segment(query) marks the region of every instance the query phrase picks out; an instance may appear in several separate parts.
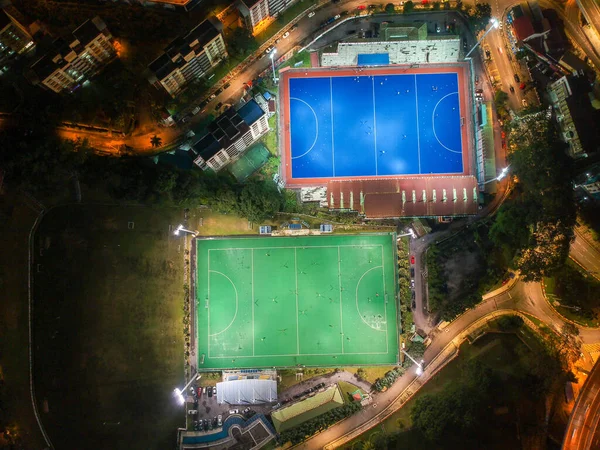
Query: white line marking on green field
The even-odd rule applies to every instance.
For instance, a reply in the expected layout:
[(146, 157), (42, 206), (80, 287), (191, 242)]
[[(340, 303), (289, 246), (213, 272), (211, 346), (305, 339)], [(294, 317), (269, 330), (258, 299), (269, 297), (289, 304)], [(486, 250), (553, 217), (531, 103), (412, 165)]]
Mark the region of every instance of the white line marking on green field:
[(297, 340), (297, 354), (299, 355), (299, 319), (298, 296), (298, 283), (297, 260), (297, 249), (298, 248), (294, 247), (294, 251), (295, 273), (295, 283), (296, 289), (295, 293), (296, 307), (296, 322), (297, 330), (296, 328)]
[(383, 269), (383, 266), (375, 266), (365, 271), (358, 281), (356, 287), (355, 294), (356, 302), (356, 306), (357, 312), (363, 323), (372, 329), (380, 332), (385, 331), (387, 336), (387, 321), (386, 324), (386, 329), (384, 330), (374, 327), (365, 321), (362, 314), (361, 313), (358, 303), (358, 290), (360, 286), (360, 284), (362, 280), (367, 274), (373, 270), (378, 269)]
[(235, 292), (235, 313), (233, 318), (227, 327), (219, 332), (211, 334), (209, 334), (209, 338), (211, 336), (216, 336), (223, 333), (229, 329), (235, 321), (237, 316), (238, 310), (238, 292), (236, 287), (232, 280), (226, 275), (221, 272), (213, 270), (212, 270), (208, 272), (210, 273), (215, 273), (224, 277), (230, 282)]
[(382, 275), (384, 302), (384, 316), (386, 327), (385, 326), (386, 339), (385, 337), (386, 345), (386, 354), (389, 350), (388, 333), (387, 310), (387, 298), (388, 298), (386, 289), (385, 280), (385, 264), (384, 260), (383, 247), (380, 248), (381, 253), (382, 271)]
[(344, 354), (344, 337), (343, 328), (342, 305), (342, 295), (341, 272), (341, 259), (340, 248), (339, 245), (337, 249), (338, 257), (338, 277), (339, 287), (340, 309), (340, 324), (341, 332), (340, 332), (342, 347), (342, 354)]
[[(248, 358), (281, 357), (287, 357), (310, 356), (332, 356), (361, 355), (366, 355), (370, 356), (375, 355), (387, 355), (387, 352), (361, 352), (351, 353), (345, 352), (347, 353), (316, 353), (284, 354), (262, 355), (248, 356), (244, 356), (244, 358)], [(240, 358), (240, 355), (231, 355), (229, 356), (213, 356), (212, 359)]]
[(252, 248), (251, 253), (251, 266), (252, 270), (251, 279), (251, 285), (252, 293), (251, 297), (252, 319), (252, 343), (253, 355), (254, 357), (255, 351), (255, 335), (254, 312), (254, 303), (255, 299), (254, 294), (254, 251)]
[(210, 344), (210, 250), (209, 248), (207, 259), (207, 297), (208, 301), (207, 324), (207, 353), (209, 358), (211, 357), (210, 352), (211, 345)]

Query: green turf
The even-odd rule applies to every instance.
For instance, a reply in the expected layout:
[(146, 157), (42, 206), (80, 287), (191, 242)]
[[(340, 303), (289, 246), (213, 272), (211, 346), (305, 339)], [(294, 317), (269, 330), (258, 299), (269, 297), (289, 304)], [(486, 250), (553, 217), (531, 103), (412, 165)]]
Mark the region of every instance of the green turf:
[(254, 146), (250, 149), (239, 159), (230, 166), (229, 170), (238, 181), (243, 181), (263, 166), (268, 160), (270, 153), (265, 147), (265, 146), (259, 143)]
[(395, 233), (288, 237), (252, 237), (197, 240), (197, 278), (196, 282), (198, 335), (198, 366), (200, 370), (219, 368), (243, 368), (304, 365), (317, 366), (396, 364), (398, 350), (396, 296)]

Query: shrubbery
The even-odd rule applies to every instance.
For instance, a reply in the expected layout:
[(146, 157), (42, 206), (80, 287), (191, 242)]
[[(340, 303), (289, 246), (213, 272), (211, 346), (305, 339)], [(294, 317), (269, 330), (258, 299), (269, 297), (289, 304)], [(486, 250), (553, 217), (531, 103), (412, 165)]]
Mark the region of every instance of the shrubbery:
[(354, 414), (363, 408), (359, 402), (352, 402), (352, 403), (333, 409), (294, 428), (285, 431), (281, 433), (280, 438), (282, 443), (290, 442), (296, 444), (325, 429), (341, 420)]

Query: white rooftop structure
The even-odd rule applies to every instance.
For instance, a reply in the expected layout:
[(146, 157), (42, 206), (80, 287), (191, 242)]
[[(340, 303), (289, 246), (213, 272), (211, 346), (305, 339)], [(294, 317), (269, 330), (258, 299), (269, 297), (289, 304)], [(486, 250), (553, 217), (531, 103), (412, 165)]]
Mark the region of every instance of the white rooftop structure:
[(323, 53), (321, 59), (321, 65), (325, 67), (338, 66), (358, 66), (358, 54), (389, 54), (389, 64), (408, 64), (457, 62), (460, 58), (461, 42), (459, 37), (447, 39), (408, 40), (394, 41), (339, 42), (336, 53)]
[(275, 380), (261, 379), (242, 379), (217, 383), (217, 401), (219, 404), (226, 403), (233, 405), (244, 405), (266, 403), (277, 401), (277, 384)]

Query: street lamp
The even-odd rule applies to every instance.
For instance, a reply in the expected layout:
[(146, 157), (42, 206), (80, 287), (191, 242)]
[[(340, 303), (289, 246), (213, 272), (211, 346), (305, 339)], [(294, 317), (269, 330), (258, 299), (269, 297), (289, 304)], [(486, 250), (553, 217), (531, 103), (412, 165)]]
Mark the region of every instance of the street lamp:
[(465, 57), (465, 59), (469, 58), (469, 56), (479, 45), (491, 30), (496, 29), (499, 27), (499, 22), (496, 18), (492, 18), (490, 21), (491, 26), (488, 29), (478, 41), (467, 54)]
[(181, 231), (189, 233), (195, 236), (196, 236), (197, 233), (193, 231), (185, 229), (183, 225), (181, 224), (174, 230), (173, 234), (177, 236), (179, 235)]
[(175, 388), (174, 391), (174, 395), (177, 399), (180, 404), (182, 405), (185, 403), (185, 399), (184, 394), (189, 386), (195, 381), (199, 380), (202, 376), (198, 374), (197, 375), (191, 378), (189, 382), (185, 385), (183, 389), (181, 391), (179, 388)]
[(275, 47), (270, 54), (271, 63), (272, 63), (273, 78), (273, 82), (275, 83), (277, 82), (274, 64), (274, 57), (277, 52), (277, 50)]
[(400, 351), (408, 357), (413, 363), (417, 365), (417, 368), (416, 372), (417, 376), (420, 376), (423, 372), (423, 365), (424, 359), (423, 361), (422, 359), (420, 363), (415, 360), (412, 356), (403, 349), (400, 349)]
[(498, 176), (482, 183), (480, 183), (478, 184), (482, 186), (485, 185), (491, 182), (503, 180), (501, 179), (505, 178), (508, 173), (509, 169), (510, 166), (506, 166), (508, 167), (503, 168)]

